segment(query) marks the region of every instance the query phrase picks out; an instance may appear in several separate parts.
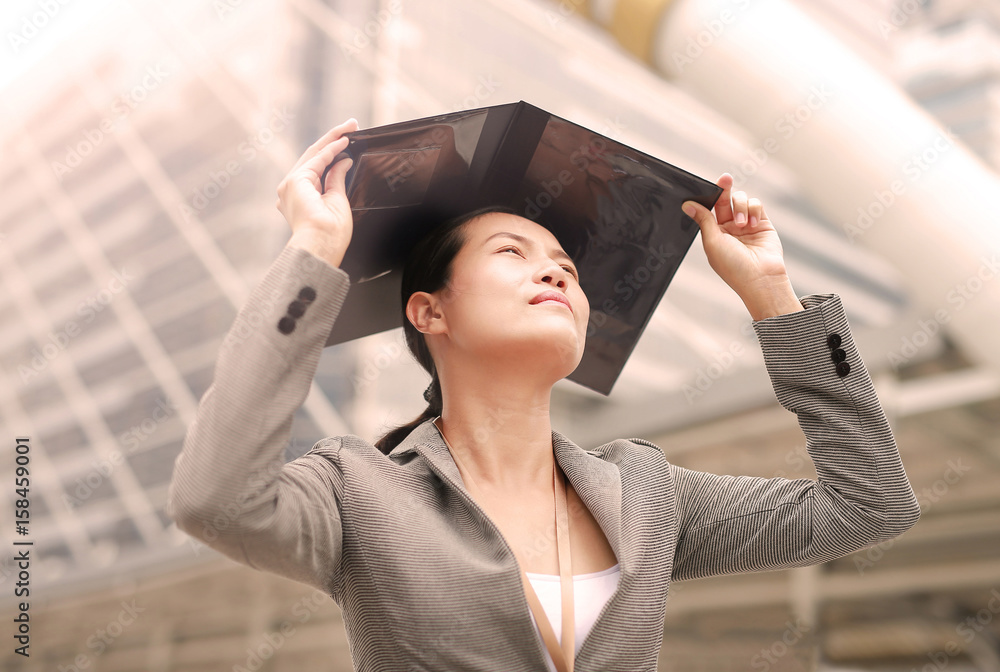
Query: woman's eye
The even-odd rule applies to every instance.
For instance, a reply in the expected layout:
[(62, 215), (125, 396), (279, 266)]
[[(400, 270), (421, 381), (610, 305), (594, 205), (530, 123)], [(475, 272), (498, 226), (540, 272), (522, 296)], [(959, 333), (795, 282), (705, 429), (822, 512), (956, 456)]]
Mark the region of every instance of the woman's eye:
[[(515, 247), (506, 247), (508, 248), (503, 248), (497, 251), (497, 253), (508, 252), (514, 252), (520, 255), (520, 251)], [(561, 266), (574, 277), (574, 279), (579, 280), (577, 273), (573, 267), (567, 266)]]

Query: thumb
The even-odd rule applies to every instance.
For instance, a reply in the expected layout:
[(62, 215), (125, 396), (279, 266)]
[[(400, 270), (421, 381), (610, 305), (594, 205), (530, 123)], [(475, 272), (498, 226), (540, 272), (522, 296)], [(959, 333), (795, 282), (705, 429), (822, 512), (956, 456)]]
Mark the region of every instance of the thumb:
[(712, 212), (697, 202), (691, 201), (685, 201), (682, 205), (682, 210), (696, 221), (700, 228), (704, 243), (708, 245), (714, 245), (724, 234), (720, 229), (717, 221)]
[(346, 197), (346, 175), (353, 164), (353, 160), (349, 158), (344, 158), (337, 162), (330, 170), (327, 176), (324, 192), (324, 195), (332, 192)]

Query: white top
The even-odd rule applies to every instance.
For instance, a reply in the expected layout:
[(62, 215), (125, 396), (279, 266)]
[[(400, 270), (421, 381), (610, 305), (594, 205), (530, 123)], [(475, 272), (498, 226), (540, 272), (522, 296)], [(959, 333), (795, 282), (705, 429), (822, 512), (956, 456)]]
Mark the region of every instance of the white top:
[[(620, 566), (616, 562), (614, 566), (594, 573), (573, 575), (574, 615), (574, 656), (578, 654), (584, 641), (604, 606), (617, 589), (620, 573)], [(561, 580), (559, 575), (551, 575), (526, 572), (529, 581), (543, 607), (558, 640), (561, 644), (562, 633), (561, 594)], [(543, 647), (549, 669), (554, 672), (556, 668), (547, 649)], [(532, 612), (532, 620), (537, 630), (537, 623)]]

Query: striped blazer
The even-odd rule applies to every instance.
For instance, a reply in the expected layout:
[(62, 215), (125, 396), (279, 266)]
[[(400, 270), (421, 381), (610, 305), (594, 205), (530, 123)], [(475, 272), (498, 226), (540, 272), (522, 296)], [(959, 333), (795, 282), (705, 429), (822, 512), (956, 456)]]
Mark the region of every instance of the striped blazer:
[[(286, 247), (251, 293), (222, 344), (213, 379), (190, 426), (169, 487), (167, 513), (183, 531), (238, 562), (310, 585), (329, 595), (341, 607), (354, 664), (358, 671), (464, 670), (468, 671), (545, 672), (544, 646), (532, 622), (515, 557), (496, 526), (472, 500), (437, 428), (428, 420), (386, 456), (354, 434), (321, 439), (307, 454), (284, 464), (283, 456), (294, 414), (307, 395), (328, 334), (349, 289), (348, 274), (301, 249)], [(575, 660), (576, 671), (656, 671), (671, 581), (810, 565), (834, 559), (901, 534), (916, 523), (920, 510), (869, 376), (854, 343), (838, 295), (803, 296), (804, 311), (753, 322), (778, 402), (798, 417), (819, 480), (717, 475), (671, 465), (657, 446), (641, 439), (619, 439), (587, 451), (553, 430), (552, 439), (557, 462), (604, 532), (621, 566), (619, 587), (604, 607)]]

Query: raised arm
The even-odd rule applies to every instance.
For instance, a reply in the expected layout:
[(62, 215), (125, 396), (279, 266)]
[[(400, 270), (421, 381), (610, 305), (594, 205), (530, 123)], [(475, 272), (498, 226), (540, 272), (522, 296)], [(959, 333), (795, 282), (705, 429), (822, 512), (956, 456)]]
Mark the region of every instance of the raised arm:
[(292, 237), (239, 312), (220, 349), (212, 384), (201, 399), (195, 419), (189, 427), (168, 491), (167, 512), (180, 529), (231, 558), (254, 568), (271, 571), (332, 593), (337, 579), (342, 543), (339, 500), (338, 438), (323, 440), (307, 454), (285, 465), (283, 457), (294, 414), (307, 396), (326, 339), (350, 288), (348, 275), (338, 267), (351, 237), (351, 221), (343, 184), (349, 160), (341, 161), (330, 172), (331, 187), (321, 198), (318, 192), (319, 176), (326, 164), (347, 144), (342, 134), (357, 127), (353, 120), (335, 128), (306, 151), (278, 189), (278, 205), (292, 227)]
[(778, 402), (798, 416), (819, 480), (716, 475), (670, 466), (675, 485), (679, 535), (672, 576), (679, 579), (816, 564), (896, 536), (913, 526), (920, 515), (919, 505), (903, 469), (895, 442), (867, 371), (856, 348), (839, 297), (832, 294), (796, 298), (787, 275), (780, 240), (759, 199), (733, 189), (733, 176), (724, 173), (716, 183), (724, 189), (712, 212), (697, 203), (685, 202), (682, 208), (698, 222), (706, 255), (713, 269), (742, 298), (753, 320)]
[(919, 504), (904, 471), (890, 427), (881, 408), (870, 377), (854, 343), (839, 297), (831, 294), (802, 297), (804, 310), (753, 322), (779, 404), (796, 414), (817, 472), (818, 480), (715, 475), (670, 465), (676, 491), (678, 538), (672, 575), (677, 581), (723, 574), (771, 570), (822, 563), (901, 534), (914, 525), (920, 514)]

